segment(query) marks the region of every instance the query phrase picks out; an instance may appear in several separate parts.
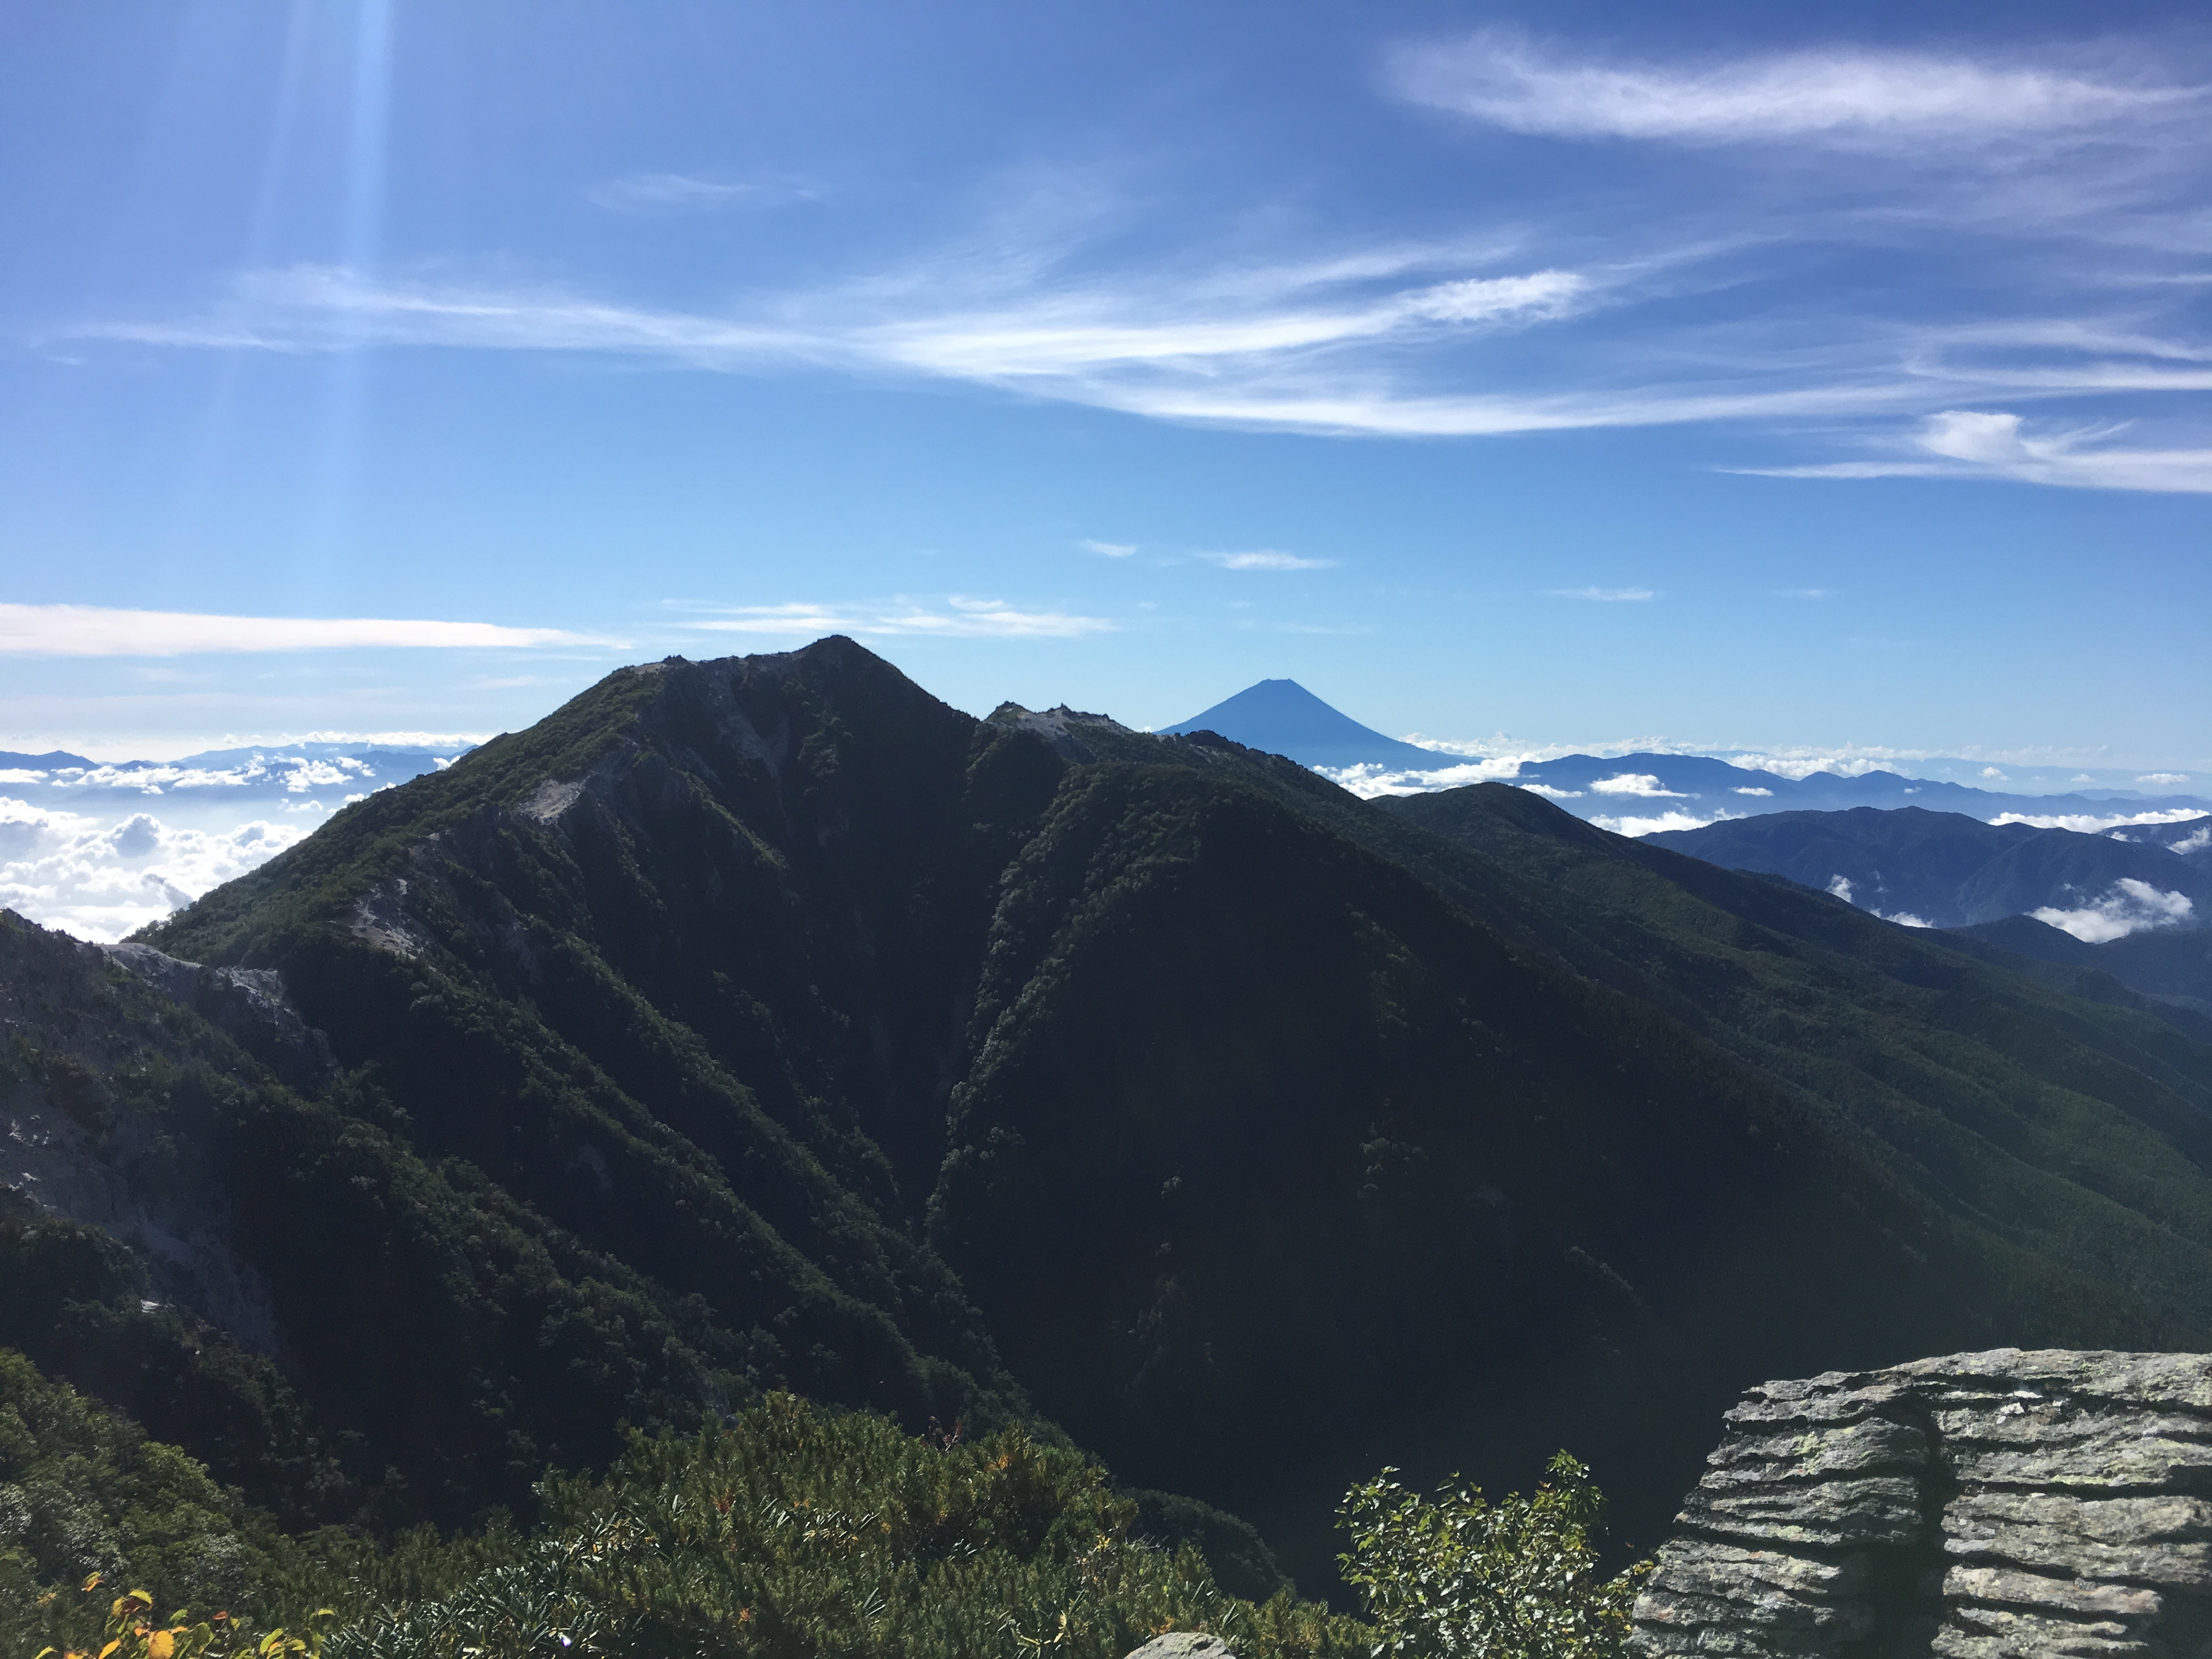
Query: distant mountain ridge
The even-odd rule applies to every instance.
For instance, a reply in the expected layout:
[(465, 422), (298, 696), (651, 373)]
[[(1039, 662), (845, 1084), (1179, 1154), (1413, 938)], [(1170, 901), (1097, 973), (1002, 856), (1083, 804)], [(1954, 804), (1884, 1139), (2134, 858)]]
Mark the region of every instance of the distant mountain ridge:
[[(2059, 794), (2016, 794), (1881, 770), (1848, 776), (1822, 771), (1795, 778), (1706, 756), (1638, 751), (1613, 757), (1577, 754), (1526, 763), (1495, 780), (1541, 794), (1572, 814), (1632, 834), (1686, 827), (1684, 822), (1801, 810), (1917, 807), (1964, 813), (1986, 820), (2009, 814), (2106, 818), (2166, 811), (2212, 811), (2212, 799), (2185, 795), (2151, 797), (2119, 790)], [(1473, 763), (1466, 755), (1408, 744), (1361, 725), (1290, 679), (1263, 680), (1187, 720), (1160, 729), (1167, 736), (1211, 731), (1240, 744), (1339, 774), (1365, 767), (1385, 774), (1439, 773)]]
[(1915, 808), (1964, 814), (1986, 822), (2007, 815), (2108, 819), (2166, 811), (2212, 811), (2212, 800), (2193, 796), (2142, 797), (2122, 800), (2102, 794), (2017, 795), (1879, 770), (1848, 776), (1821, 771), (1795, 778), (1708, 757), (1642, 752), (1609, 757), (1575, 755), (1523, 764), (1504, 781), (1539, 793), (1584, 818), (1660, 817), (1669, 812), (1749, 817), (1784, 811)]
[[(1649, 841), (1728, 867), (1784, 875), (1888, 917), (1941, 927), (1969, 927), (2042, 910), (2065, 915), (2107, 902), (2121, 883), (2136, 882), (2153, 893), (2178, 896), (2188, 904), (2169, 903), (2164, 923), (2199, 926), (2212, 919), (2212, 854), (2179, 853), (2164, 844), (2016, 823), (1994, 826), (1965, 815), (1911, 807), (1887, 810), (1861, 807), (1841, 811), (1786, 811), (1650, 836)], [(2196, 830), (2212, 826), (2209, 817), (2157, 828), (2172, 845), (2190, 845)], [(2083, 925), (2083, 934), (2112, 931)]]
[(2212, 1013), (2212, 816), (2098, 835), (2020, 824), (1990, 825), (1961, 814), (1862, 808), (1836, 812), (1786, 812), (1650, 836), (1646, 841), (1729, 868), (1781, 875), (1907, 926), (1951, 928), (2037, 961), (2106, 973), (2146, 996), (2180, 999)]

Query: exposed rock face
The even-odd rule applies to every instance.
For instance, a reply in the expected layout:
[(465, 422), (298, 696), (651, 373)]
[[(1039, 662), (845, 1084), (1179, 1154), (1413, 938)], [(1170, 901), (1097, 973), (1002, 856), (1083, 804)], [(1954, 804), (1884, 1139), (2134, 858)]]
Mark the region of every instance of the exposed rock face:
[[(224, 1330), (247, 1349), (272, 1353), (283, 1351), (264, 1283), (229, 1243), (226, 1206), (211, 1194), (205, 1168), (178, 1152), (173, 1123), (116, 1088), (115, 1076), (185, 1051), (162, 1024), (161, 997), (191, 1005), (247, 1048), (301, 1077), (329, 1068), (327, 1045), (283, 1005), (276, 975), (250, 970), (204, 969), (137, 945), (94, 946), (0, 913), (0, 1211), (58, 1218), (97, 1227), (129, 1247), (151, 1274), (148, 1288)], [(106, 970), (116, 963), (158, 995), (149, 1000)]]
[(336, 1067), (324, 1032), (307, 1026), (289, 1006), (280, 975), (273, 970), (204, 966), (180, 960), (142, 944), (125, 943), (94, 947), (167, 997), (198, 1012), (294, 1086), (308, 1086), (325, 1079)]
[(1157, 1637), (1130, 1653), (1125, 1659), (1237, 1659), (1237, 1654), (1218, 1638), (1209, 1634), (1177, 1632)]
[(2205, 1654), (2212, 1642), (2212, 1356), (2002, 1349), (1757, 1387), (1729, 1415), (1729, 1431), (1686, 1506), (1636, 1608), (1634, 1645), (1641, 1655), (1822, 1656), (1867, 1659), (1928, 1654), (1978, 1659), (2048, 1655), (2091, 1659)]

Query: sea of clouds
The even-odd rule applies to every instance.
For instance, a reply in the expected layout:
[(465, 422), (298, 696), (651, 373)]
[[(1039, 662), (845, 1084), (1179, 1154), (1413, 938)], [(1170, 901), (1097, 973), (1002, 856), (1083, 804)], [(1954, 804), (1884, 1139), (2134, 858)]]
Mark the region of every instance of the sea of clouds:
[[(452, 761), (429, 745), (465, 751), (471, 740), (407, 732), (344, 744), (305, 742), (290, 753), (248, 748), (158, 762), (0, 771), (0, 907), (91, 941), (118, 940), (294, 846), (340, 806)], [(1748, 800), (1735, 806), (1668, 787), (1656, 775), (1624, 770), (1574, 789), (1518, 780), (1522, 770), (1578, 750), (1562, 746), (1448, 745), (1417, 739), (1436, 749), (1439, 765), (1429, 769), (1317, 769), (1362, 799), (1502, 781), (1564, 803), (1600, 828), (1632, 837), (1696, 828), (1761, 809)], [(2093, 944), (2149, 928), (2195, 925), (2188, 897), (2127, 881), (2101, 897), (2071, 908), (2036, 911), (2037, 918)], [(2117, 799), (2089, 811), (2005, 812), (1992, 820), (2135, 839), (2158, 827), (2203, 816), (2202, 806), (2163, 809)], [(1754, 757), (1788, 777), (1817, 769), (1802, 756)], [(2171, 845), (2185, 855), (2212, 847), (2212, 825)], [(1859, 757), (1822, 757), (1827, 769), (1845, 775), (1874, 764)], [(1748, 785), (1731, 793), (1759, 797), (1773, 792)], [(1915, 927), (1925, 922), (1901, 913), (1888, 919)]]
[(112, 941), (164, 916), (222, 883), (244, 874), (301, 839), (319, 819), (307, 815), (277, 823), (261, 818), (214, 830), (175, 826), (143, 810), (120, 818), (74, 812), (0, 795), (0, 904), (34, 921), (93, 941)]
[(347, 804), (447, 763), (471, 741), (456, 738), (437, 743), (448, 752), (434, 756), (421, 733), (362, 738), (343, 745), (322, 734), (297, 744), (209, 752), (173, 760), (0, 769), (0, 905), (33, 921), (93, 941), (115, 941), (261, 865), (297, 842)]

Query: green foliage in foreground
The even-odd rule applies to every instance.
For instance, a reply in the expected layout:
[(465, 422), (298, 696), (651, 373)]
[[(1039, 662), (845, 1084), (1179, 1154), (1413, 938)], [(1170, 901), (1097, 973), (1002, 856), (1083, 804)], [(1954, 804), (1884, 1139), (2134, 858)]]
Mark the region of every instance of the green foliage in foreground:
[(1375, 1653), (1420, 1659), (1497, 1655), (1519, 1659), (1611, 1659), (1624, 1650), (1636, 1591), (1652, 1565), (1642, 1562), (1611, 1579), (1601, 1579), (1594, 1540), (1604, 1504), (1585, 1467), (1562, 1450), (1549, 1464), (1550, 1480), (1531, 1495), (1510, 1494), (1492, 1504), (1476, 1489), (1448, 1483), (1431, 1501), (1390, 1480), (1391, 1469), (1349, 1493), (1342, 1512), (1354, 1546), (1340, 1560), (1347, 1580), (1361, 1590), (1382, 1635)]
[(108, 1638), (115, 1589), (82, 1589), (89, 1577), (145, 1593), (148, 1607), (197, 1609), (200, 1616), (240, 1609), (239, 1631), (246, 1630), (245, 1612), (312, 1611), (346, 1585), (348, 1561), (362, 1548), (341, 1532), (287, 1536), (269, 1516), (210, 1478), (202, 1465), (64, 1384), (49, 1382), (19, 1354), (0, 1348), (0, 1654), (26, 1659), (48, 1643), (68, 1650), (98, 1650)]
[(1360, 1653), (1367, 1644), (1358, 1625), (1283, 1593), (1260, 1607), (1222, 1594), (1194, 1547), (1168, 1553), (1130, 1536), (1136, 1504), (1107, 1486), (1102, 1469), (1072, 1450), (1037, 1444), (1015, 1428), (973, 1443), (931, 1444), (873, 1415), (832, 1413), (781, 1395), (696, 1437), (640, 1437), (605, 1480), (552, 1479), (544, 1492), (547, 1525), (533, 1542), (494, 1540), (440, 1550), (398, 1550), (370, 1574), (382, 1611), (331, 1633), (336, 1659), (455, 1659), (564, 1649), (571, 1654), (885, 1656), (926, 1659), (1032, 1654), (1114, 1659), (1170, 1628), (1222, 1634), (1249, 1659)]
[(1603, 1502), (1581, 1465), (1562, 1452), (1536, 1492), (1487, 1503), (1474, 1490), (1448, 1486), (1431, 1501), (1382, 1476), (1349, 1494), (1342, 1514), (1353, 1545), (1341, 1562), (1374, 1615), (1371, 1626), (1281, 1591), (1259, 1605), (1222, 1591), (1196, 1547), (1162, 1549), (1133, 1530), (1140, 1506), (1080, 1454), (1007, 1429), (975, 1442), (908, 1435), (887, 1419), (771, 1395), (723, 1427), (690, 1437), (635, 1435), (604, 1478), (550, 1476), (540, 1489), (544, 1522), (527, 1535), (502, 1522), (447, 1540), (426, 1528), (379, 1550), (338, 1529), (289, 1535), (188, 1458), (0, 1349), (0, 1659), (30, 1659), (49, 1645), (67, 1659), (112, 1649), (118, 1659), (658, 1659), (711, 1655), (829, 1659), (1117, 1659), (1160, 1632), (1193, 1629), (1223, 1636), (1243, 1659), (1507, 1654), (1516, 1659), (1616, 1659), (1642, 1567), (1601, 1580), (1593, 1542)]
[[(176, 1609), (165, 1618), (157, 1614), (151, 1592), (138, 1587), (112, 1597), (100, 1634), (106, 1638), (99, 1648), (99, 1659), (322, 1659), (322, 1623), (335, 1615), (333, 1609), (320, 1609), (300, 1632), (275, 1628), (258, 1637), (222, 1609), (195, 1621), (190, 1609)], [(95, 1573), (85, 1579), (81, 1593), (94, 1604), (108, 1592), (102, 1576)], [(91, 1659), (88, 1651), (49, 1645), (35, 1659)]]
[(122, 1659), (183, 1650), (210, 1620), (210, 1656), (254, 1653), (271, 1626), (316, 1633), (331, 1659), (521, 1659), (526, 1655), (900, 1656), (903, 1659), (1114, 1659), (1170, 1628), (1213, 1631), (1249, 1659), (1335, 1659), (1367, 1651), (1371, 1632), (1285, 1591), (1257, 1606), (1223, 1593), (1195, 1547), (1165, 1551), (1132, 1534), (1139, 1506), (1079, 1454), (1006, 1430), (975, 1443), (914, 1437), (877, 1415), (828, 1411), (788, 1395), (771, 1395), (722, 1428), (690, 1437), (638, 1435), (605, 1478), (550, 1477), (542, 1490), (544, 1523), (528, 1536), (502, 1524), (446, 1541), (425, 1528), (380, 1552), (338, 1531), (289, 1537), (192, 1462), (0, 1351), (0, 1657), (29, 1659), (44, 1646), (89, 1654), (112, 1638), (118, 1586), (146, 1592)]

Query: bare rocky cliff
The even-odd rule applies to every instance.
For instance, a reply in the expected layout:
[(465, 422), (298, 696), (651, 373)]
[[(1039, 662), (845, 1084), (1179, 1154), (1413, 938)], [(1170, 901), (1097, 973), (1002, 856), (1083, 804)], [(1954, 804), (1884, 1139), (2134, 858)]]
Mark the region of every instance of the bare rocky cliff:
[(1728, 1414), (1729, 1431), (1684, 1509), (1635, 1612), (1634, 1646), (1640, 1655), (1820, 1656), (1850, 1659), (1933, 1655), (1978, 1659), (2048, 1655), (2094, 1659), (2200, 1654), (2212, 1649), (2212, 1355), (2001, 1349), (1756, 1387)]

